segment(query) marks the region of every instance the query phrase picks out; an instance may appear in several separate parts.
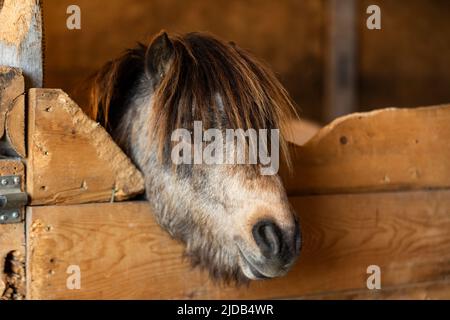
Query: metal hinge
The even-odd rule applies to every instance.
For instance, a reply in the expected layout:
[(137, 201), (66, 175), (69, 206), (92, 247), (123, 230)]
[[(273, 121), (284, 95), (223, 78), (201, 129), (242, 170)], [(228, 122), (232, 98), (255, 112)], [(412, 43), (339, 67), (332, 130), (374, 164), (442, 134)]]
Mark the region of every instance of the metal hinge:
[(0, 176), (0, 224), (7, 224), (18, 223), (22, 221), (24, 207), (27, 203), (28, 198), (26, 193), (21, 191), (21, 176)]

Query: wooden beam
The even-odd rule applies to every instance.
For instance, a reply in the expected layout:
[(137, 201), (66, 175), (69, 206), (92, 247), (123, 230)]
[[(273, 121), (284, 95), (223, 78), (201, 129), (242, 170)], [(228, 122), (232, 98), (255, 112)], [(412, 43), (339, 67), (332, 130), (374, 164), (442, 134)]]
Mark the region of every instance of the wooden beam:
[(450, 105), (439, 106), (410, 109), (386, 109), (365, 113), (357, 113), (338, 119), (322, 129), (303, 146), (294, 147), (294, 169), (292, 173), (281, 170), (289, 195), (321, 194), (426, 189), (450, 189), (450, 144)]
[(92, 202), (117, 201), (128, 199), (144, 191), (144, 184), (142, 175), (101, 126), (87, 117), (82, 111), (63, 91), (55, 89), (30, 89), (29, 95), (28, 133), (27, 190), (30, 196), (32, 205), (69, 204)]
[[(139, 202), (50, 207), (30, 207), (28, 213), (27, 250), (30, 254), (28, 261), (28, 290), (30, 299), (151, 299), (178, 298), (187, 299), (236, 298), (257, 299), (297, 297), (355, 290), (366, 290), (367, 270), (368, 265), (378, 265), (381, 269), (381, 279), (382, 289), (434, 281), (445, 281), (450, 271), (450, 191), (417, 191), (405, 192), (341, 195), (308, 196), (292, 198), (291, 202), (299, 213), (303, 234), (303, 250), (300, 259), (288, 276), (270, 281), (252, 282), (250, 287), (236, 287), (212, 284), (207, 275), (191, 267), (182, 258), (183, 247), (173, 240), (155, 223), (147, 203)], [(67, 268), (71, 265), (79, 265), (81, 273), (81, 290), (70, 290), (66, 288)]]
[(316, 135), (321, 128), (319, 124), (312, 121), (302, 119), (300, 120), (293, 120), (289, 121), (287, 127), (288, 129), (286, 133), (286, 140), (291, 143), (300, 146), (305, 144)]
[(27, 87), (42, 87), (43, 79), (43, 62), (42, 39), (42, 18), (39, 0), (2, 0), (0, 7), (0, 65), (15, 67), (22, 69), (25, 77)]
[(26, 157), (25, 142), (25, 114), (24, 110), (25, 106), (25, 87), (24, 78), (20, 69), (0, 66), (0, 154), (8, 156), (17, 156)]
[(328, 24), (329, 28), (326, 47), (328, 47), (328, 58), (325, 77), (326, 81), (326, 86), (325, 90), (326, 94), (326, 112), (325, 117), (328, 122), (338, 117), (352, 113), (357, 111), (356, 90), (356, 6), (355, 0), (331, 0), (327, 3), (329, 14), (329, 19)]

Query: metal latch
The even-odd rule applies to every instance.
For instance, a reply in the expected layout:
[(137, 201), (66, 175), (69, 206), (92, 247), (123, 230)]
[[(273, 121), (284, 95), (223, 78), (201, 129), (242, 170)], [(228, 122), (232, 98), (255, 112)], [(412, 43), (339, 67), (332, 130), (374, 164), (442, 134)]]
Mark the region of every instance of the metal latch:
[(0, 224), (8, 224), (21, 222), (23, 215), (24, 207), (27, 203), (28, 198), (26, 193), (21, 191), (21, 176), (0, 176)]

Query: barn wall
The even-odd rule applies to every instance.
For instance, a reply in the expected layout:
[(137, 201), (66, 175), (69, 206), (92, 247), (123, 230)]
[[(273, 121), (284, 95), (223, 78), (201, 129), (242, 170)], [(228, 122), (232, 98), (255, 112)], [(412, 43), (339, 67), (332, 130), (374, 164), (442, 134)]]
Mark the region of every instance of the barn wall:
[[(226, 39), (230, 39), (247, 48), (266, 61), (276, 72), (302, 111), (302, 116), (321, 121), (325, 119), (323, 91), (326, 76), (325, 59), (327, 52), (328, 0), (286, 0), (282, 1), (266, 0), (219, 0), (215, 1), (201, 0), (178, 1), (174, 0), (130, 1), (46, 0), (44, 6), (46, 37), (46, 86), (65, 89), (79, 104), (84, 104), (83, 95), (75, 90), (85, 78), (109, 59), (116, 57), (124, 48), (132, 46), (138, 39), (144, 41), (163, 28), (169, 31), (182, 32), (203, 30), (212, 32)], [(443, 0), (411, 0), (407, 2), (392, 0), (357, 0), (358, 59), (356, 63), (359, 73), (357, 86), (359, 110), (367, 110), (389, 106), (408, 106), (429, 105), (450, 102), (450, 39), (448, 35), (450, 21), (447, 17), (450, 10), (450, 2)], [(382, 31), (370, 31), (365, 27), (366, 9), (369, 4), (378, 4), (382, 11)], [(82, 12), (82, 31), (71, 31), (66, 28), (66, 7), (71, 4), (80, 5)]]
[[(384, 0), (362, 0), (360, 4), (359, 68), (360, 72), (359, 80), (360, 104), (362, 110), (394, 106), (399, 107), (408, 107), (446, 103), (450, 101), (450, 19), (448, 19), (450, 12), (450, 2), (445, 0), (410, 0), (406, 1)], [(372, 31), (365, 28), (365, 9), (371, 4), (376, 4), (380, 6), (382, 11), (382, 31)]]
[[(107, 61), (117, 56), (123, 49), (134, 45), (137, 40), (148, 41), (149, 37), (162, 29), (174, 32), (209, 31), (225, 39), (232, 40), (266, 61), (277, 72), (297, 103), (313, 117), (320, 118), (320, 111), (322, 82), (322, 50), (323, 6), (322, 1), (277, 1), (267, 0), (261, 1), (221, 0), (213, 1), (201, 0), (179, 1), (174, 0), (130, 1), (48, 0), (44, 2), (46, 39), (46, 86), (51, 87), (60, 87), (82, 104), (82, 95), (74, 91), (76, 85), (82, 83), (83, 79)], [(78, 4), (82, 11), (82, 31), (71, 31), (66, 28), (66, 7), (71, 4)]]

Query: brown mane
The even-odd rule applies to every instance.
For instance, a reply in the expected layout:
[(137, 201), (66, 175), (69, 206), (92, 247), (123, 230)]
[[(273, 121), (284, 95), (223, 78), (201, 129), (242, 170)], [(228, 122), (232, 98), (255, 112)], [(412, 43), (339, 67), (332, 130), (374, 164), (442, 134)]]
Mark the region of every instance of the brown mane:
[[(183, 35), (173, 35), (169, 37), (173, 45), (173, 51), (170, 66), (155, 90), (152, 100), (152, 116), (148, 124), (153, 129), (151, 138), (159, 142), (158, 147), (162, 153), (167, 140), (175, 129), (192, 127), (194, 121), (202, 121), (205, 128), (238, 129), (267, 129), (276, 128), (280, 129), (280, 150), (289, 164), (287, 145), (283, 137), (286, 132), (285, 124), (289, 118), (296, 117), (295, 109), (289, 95), (268, 67), (258, 61), (250, 54), (232, 43), (227, 43), (205, 33), (190, 33)], [(146, 52), (149, 47), (140, 44), (136, 49), (128, 50), (120, 57), (104, 66), (95, 76), (90, 92), (89, 114), (107, 127), (112, 119), (116, 108), (124, 108), (131, 97), (127, 96), (138, 83), (138, 78), (146, 75)], [(218, 110), (217, 95), (222, 98), (223, 112)]]

